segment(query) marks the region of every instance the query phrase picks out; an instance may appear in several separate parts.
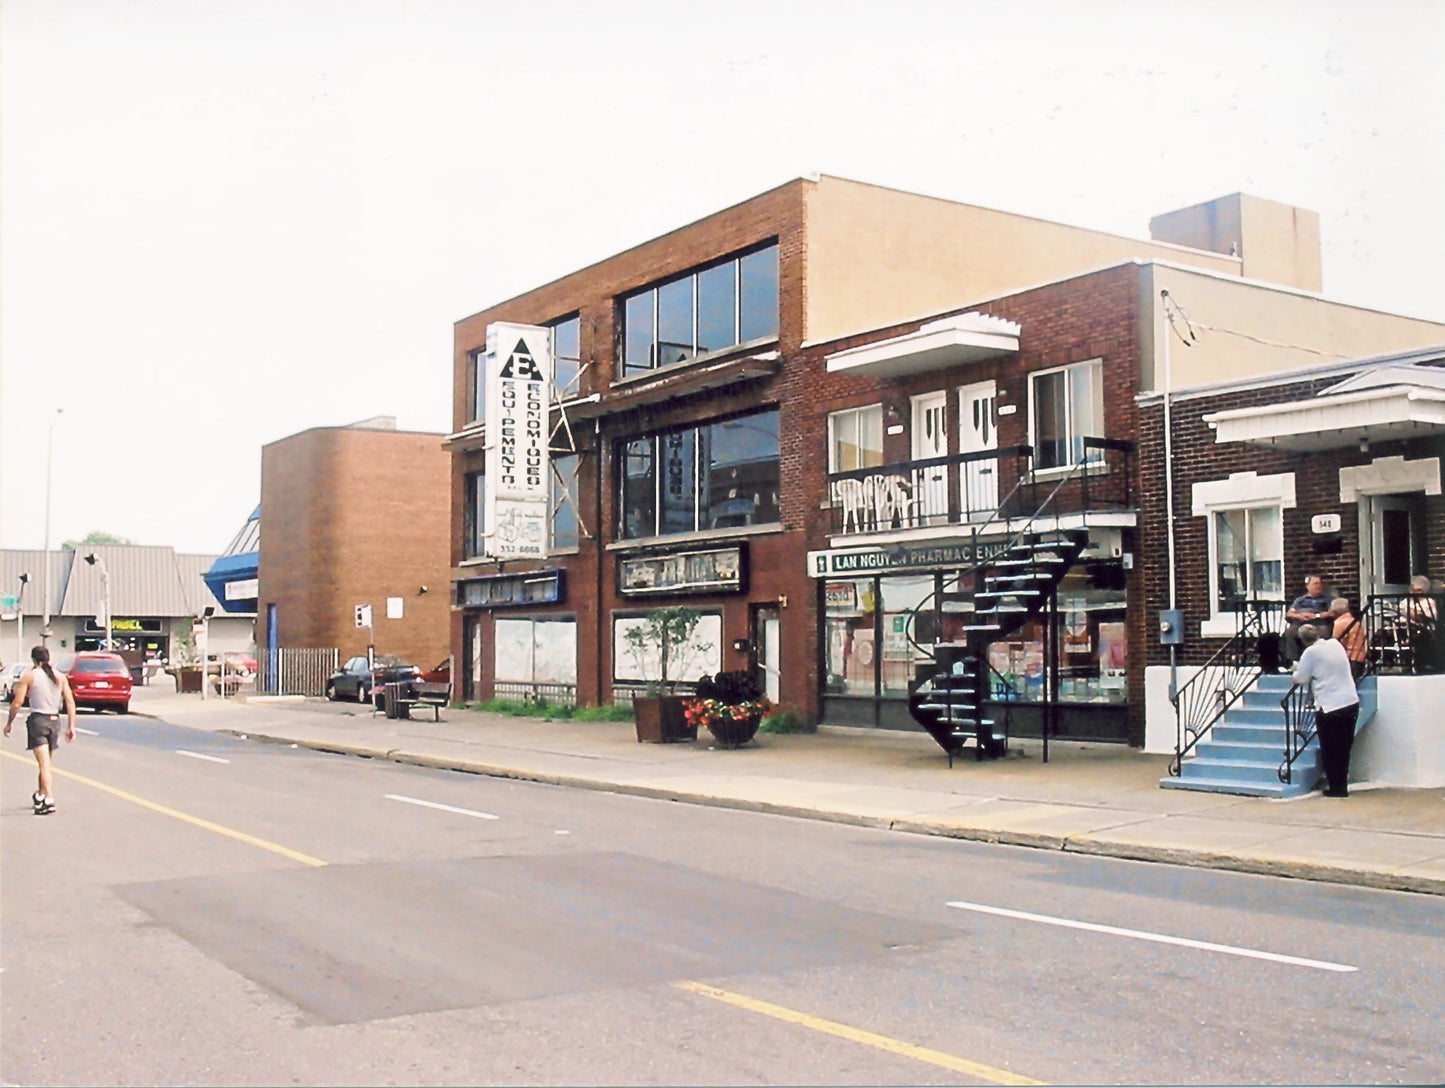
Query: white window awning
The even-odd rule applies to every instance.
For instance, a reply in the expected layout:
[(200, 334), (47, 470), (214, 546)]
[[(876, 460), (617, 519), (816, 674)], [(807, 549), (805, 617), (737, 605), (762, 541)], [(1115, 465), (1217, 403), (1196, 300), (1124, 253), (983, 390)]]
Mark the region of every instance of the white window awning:
[(828, 372), (862, 374), (877, 377), (893, 377), (929, 371), (1018, 353), (1020, 324), (979, 312), (972, 312), (925, 324), (914, 333), (837, 352), (825, 357)]
[(1216, 432), (1216, 443), (1244, 442), (1264, 446), (1305, 451), (1344, 447), (1363, 441), (1373, 442), (1445, 434), (1445, 390), (1414, 385), (1399, 385), (1317, 397), (1299, 401), (1213, 413), (1202, 418)]

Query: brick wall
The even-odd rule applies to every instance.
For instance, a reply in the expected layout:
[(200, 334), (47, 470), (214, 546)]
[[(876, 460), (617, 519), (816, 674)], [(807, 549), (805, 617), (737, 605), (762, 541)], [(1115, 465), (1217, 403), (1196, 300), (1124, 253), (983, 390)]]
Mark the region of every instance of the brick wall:
[[(1202, 417), (1217, 412), (1311, 398), (1348, 376), (1337, 370), (1297, 382), (1231, 390), (1212, 395), (1176, 397), (1172, 407), (1177, 605), (1184, 610), (1186, 641), (1179, 652), (1182, 663), (1203, 663), (1224, 641), (1199, 637), (1199, 622), (1210, 614), (1207, 518), (1192, 515), (1193, 484), (1227, 479), (1232, 473), (1294, 474), (1297, 506), (1283, 511), (1285, 597), (1291, 600), (1302, 592), (1305, 577), (1318, 572), (1329, 586), (1354, 601), (1360, 600), (1359, 505), (1340, 501), (1340, 469), (1391, 456), (1440, 457), (1445, 447), (1439, 440), (1373, 443), (1366, 454), (1353, 445), (1302, 453), (1241, 443), (1219, 444)], [(1139, 464), (1142, 501), (1139, 550), (1143, 559), (1147, 619), (1168, 606), (1168, 548), (1162, 399), (1152, 398), (1140, 406)], [(1445, 570), (1445, 499), (1424, 496), (1427, 553), (1431, 574)], [(1341, 552), (1317, 555), (1311, 518), (1328, 512), (1341, 515)], [(1150, 637), (1148, 664), (1167, 664), (1169, 652)]]
[[(400, 654), (427, 668), (447, 657), (450, 586), (448, 581), (449, 461), (438, 434), (319, 427), (265, 446), (262, 452), (262, 530), (257, 645), (266, 645), (267, 604), (278, 604), (279, 644), (284, 647), (337, 647), (343, 657), (366, 652), (368, 632), (354, 625), (354, 605), (368, 603), (373, 606), (376, 652)], [(405, 616), (398, 620), (386, 619), (387, 597), (401, 597)]]

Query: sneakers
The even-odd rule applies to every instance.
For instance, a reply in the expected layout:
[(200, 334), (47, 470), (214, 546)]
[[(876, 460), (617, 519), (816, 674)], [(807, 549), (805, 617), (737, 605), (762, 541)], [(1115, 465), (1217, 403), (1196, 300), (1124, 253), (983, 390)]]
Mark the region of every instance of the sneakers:
[(35, 814), (40, 815), (44, 804), (45, 796), (39, 791), (35, 791), (32, 795), (32, 801)]
[[(44, 815), (53, 814), (56, 810), (56, 805), (52, 797), (41, 797), (36, 804), (35, 811), (36, 815)], [(39, 797), (38, 792), (35, 796)]]

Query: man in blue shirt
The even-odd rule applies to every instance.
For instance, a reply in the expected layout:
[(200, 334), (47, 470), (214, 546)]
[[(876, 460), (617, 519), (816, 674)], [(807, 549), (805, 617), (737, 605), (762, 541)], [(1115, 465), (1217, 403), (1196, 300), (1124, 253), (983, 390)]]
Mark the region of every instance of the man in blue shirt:
[(1303, 651), (1300, 635), (1302, 625), (1319, 625), (1320, 633), (1328, 638), (1332, 632), (1333, 617), (1330, 608), (1331, 600), (1325, 593), (1322, 577), (1312, 573), (1305, 581), (1305, 593), (1295, 599), (1285, 616), (1287, 625), (1282, 637), (1282, 659), (1291, 664), (1299, 660)]

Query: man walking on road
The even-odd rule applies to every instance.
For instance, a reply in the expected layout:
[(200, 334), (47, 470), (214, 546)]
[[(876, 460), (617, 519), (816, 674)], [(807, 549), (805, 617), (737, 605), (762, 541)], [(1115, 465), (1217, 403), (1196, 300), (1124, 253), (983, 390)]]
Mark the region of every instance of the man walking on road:
[(1322, 638), (1316, 626), (1304, 625), (1299, 633), (1305, 649), (1293, 673), (1293, 685), (1301, 686), (1312, 682), (1316, 709), (1316, 727), (1326, 784), (1324, 797), (1348, 797), (1348, 775), (1351, 752), (1359, 709), (1359, 699), (1346, 650), (1338, 640)]
[(39, 788), (32, 796), (36, 815), (52, 814), (56, 808), (53, 795), (52, 758), (59, 741), (59, 715), (63, 704), (68, 720), (65, 737), (68, 743), (76, 738), (76, 708), (74, 698), (66, 676), (53, 670), (48, 649), (38, 645), (31, 652), (34, 667), (22, 676), (15, 686), (4, 730), (6, 738), (10, 735), (15, 717), (28, 697), (31, 711), (27, 718), (28, 746), (34, 755), (39, 769)]

